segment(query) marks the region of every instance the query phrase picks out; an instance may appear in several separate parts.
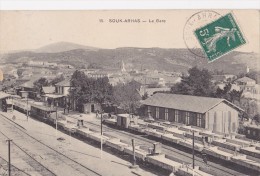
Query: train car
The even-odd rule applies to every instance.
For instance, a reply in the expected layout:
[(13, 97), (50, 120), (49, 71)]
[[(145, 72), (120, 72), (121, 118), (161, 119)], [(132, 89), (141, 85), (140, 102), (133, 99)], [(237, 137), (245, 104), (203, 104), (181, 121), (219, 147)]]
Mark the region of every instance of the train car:
[(128, 127), (131, 123), (136, 124), (137, 124), (137, 120), (136, 116), (129, 114), (117, 114), (117, 126), (120, 128), (124, 129), (128, 129)]
[(27, 111), (30, 112), (31, 106), (31, 105), (28, 101), (28, 100), (21, 99), (19, 100), (13, 99), (12, 102), (13, 109), (17, 110), (18, 111), (23, 113), (27, 113)]
[(252, 125), (248, 125), (244, 126), (245, 128), (245, 134), (246, 138), (247, 138), (260, 141), (260, 125), (255, 125), (256, 124)]
[(31, 105), (31, 107), (30, 116), (34, 117), (40, 120), (43, 120), (50, 119), (50, 114), (54, 112), (56, 112), (56, 110), (50, 107), (42, 106), (35, 105)]

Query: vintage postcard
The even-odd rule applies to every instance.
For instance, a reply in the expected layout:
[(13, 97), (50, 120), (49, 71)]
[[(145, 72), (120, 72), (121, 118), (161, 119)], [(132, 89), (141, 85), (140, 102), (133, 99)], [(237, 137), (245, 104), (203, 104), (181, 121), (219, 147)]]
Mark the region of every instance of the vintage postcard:
[(62, 11), (0, 11), (0, 175), (42, 176), (129, 176), (133, 175), (148, 176), (185, 176), (189, 175), (204, 176), (229, 176), (260, 175), (260, 34), (260, 10), (197, 10), (104, 10)]

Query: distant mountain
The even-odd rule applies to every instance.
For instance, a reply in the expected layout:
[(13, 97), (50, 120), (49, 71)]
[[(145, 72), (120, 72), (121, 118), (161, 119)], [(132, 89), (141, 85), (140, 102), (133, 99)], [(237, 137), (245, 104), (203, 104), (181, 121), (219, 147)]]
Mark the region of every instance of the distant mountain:
[(98, 50), (98, 48), (85, 46), (83, 45), (81, 45), (69, 42), (57, 42), (59, 43), (55, 43), (44, 46), (35, 50), (33, 50), (33, 52), (42, 53), (55, 53), (67, 51), (78, 49), (93, 50)]
[[(211, 70), (222, 70), (226, 73), (235, 74), (246, 72), (246, 66), (250, 66), (250, 69), (260, 71), (260, 69), (257, 64), (259, 61), (259, 54), (251, 53), (246, 53), (234, 51), (209, 64), (206, 58), (202, 58), (195, 55), (187, 49), (175, 49), (153, 48), (143, 48), (125, 47), (113, 49), (92, 49), (92, 47), (68, 50), (70, 49), (63, 47), (64, 52), (49, 52), (54, 50), (55, 46), (61, 46), (64, 44), (57, 44), (55, 45), (50, 45), (44, 48), (53, 48), (48, 50), (48, 52), (44, 52), (43, 49), (37, 51), (42, 51), (38, 53), (30, 51), (19, 52), (7, 54), (3, 57), (4, 61), (9, 63), (26, 62), (31, 60), (38, 61), (46, 61), (70, 64), (76, 66), (88, 65), (89, 64), (94, 63), (106, 68), (118, 68), (121, 61), (125, 61), (126, 69), (148, 69), (152, 70), (165, 71), (186, 72), (190, 68), (194, 66)], [(77, 47), (82, 45), (73, 45)], [(58, 49), (62, 51), (62, 48)]]

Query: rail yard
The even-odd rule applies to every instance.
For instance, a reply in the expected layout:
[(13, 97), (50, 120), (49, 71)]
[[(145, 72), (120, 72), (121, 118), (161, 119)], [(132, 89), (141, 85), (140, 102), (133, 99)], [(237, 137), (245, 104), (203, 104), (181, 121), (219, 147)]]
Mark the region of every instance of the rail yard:
[[(56, 123), (55, 116), (59, 116), (57, 123), (57, 128), (61, 131), (78, 139), (96, 147), (100, 147), (101, 138), (104, 151), (115, 155), (131, 162), (133, 157), (133, 150), (131, 146), (131, 139), (135, 139), (135, 155), (138, 165), (152, 173), (156, 173), (158, 169), (166, 175), (173, 172), (177, 175), (191, 174), (194, 172), (200, 175), (246, 175), (250, 174), (259, 175), (259, 154), (259, 144), (251, 140), (244, 139), (238, 136), (230, 138), (191, 127), (178, 124), (171, 124), (163, 122), (150, 122), (139, 119), (135, 119), (129, 115), (121, 115), (128, 119), (128, 123), (123, 123), (122, 119), (118, 120), (120, 115), (112, 118), (106, 118), (103, 122), (103, 135), (101, 136), (101, 127), (100, 118), (91, 121), (82, 117), (82, 115), (63, 115), (60, 111), (58, 114), (54, 113), (47, 118), (39, 115), (35, 116), (32, 113), (32, 117), (52, 126), (55, 128)], [(58, 156), (69, 163), (73, 163), (71, 167), (75, 167), (76, 171), (84, 175), (88, 173), (92, 175), (98, 174), (83, 166), (77, 163), (72, 159), (64, 157), (61, 152)], [(192, 133), (194, 130), (195, 147), (194, 145), (195, 155), (194, 159), (195, 163), (195, 170), (192, 170)], [(204, 135), (213, 140), (205, 144)], [(15, 131), (20, 131), (23, 129), (17, 128)], [(10, 121), (11, 118), (6, 117)]]

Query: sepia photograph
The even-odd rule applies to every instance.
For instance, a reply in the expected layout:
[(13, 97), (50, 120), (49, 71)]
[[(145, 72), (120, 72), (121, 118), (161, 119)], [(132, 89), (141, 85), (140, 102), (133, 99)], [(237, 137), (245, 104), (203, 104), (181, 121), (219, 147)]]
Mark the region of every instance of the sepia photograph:
[(233, 10), (195, 9), (189, 10), (173, 9), (171, 10), (66, 10), (43, 11), (31, 10), (0, 10), (0, 176), (7, 176), (218, 176), (260, 176), (260, 10)]

